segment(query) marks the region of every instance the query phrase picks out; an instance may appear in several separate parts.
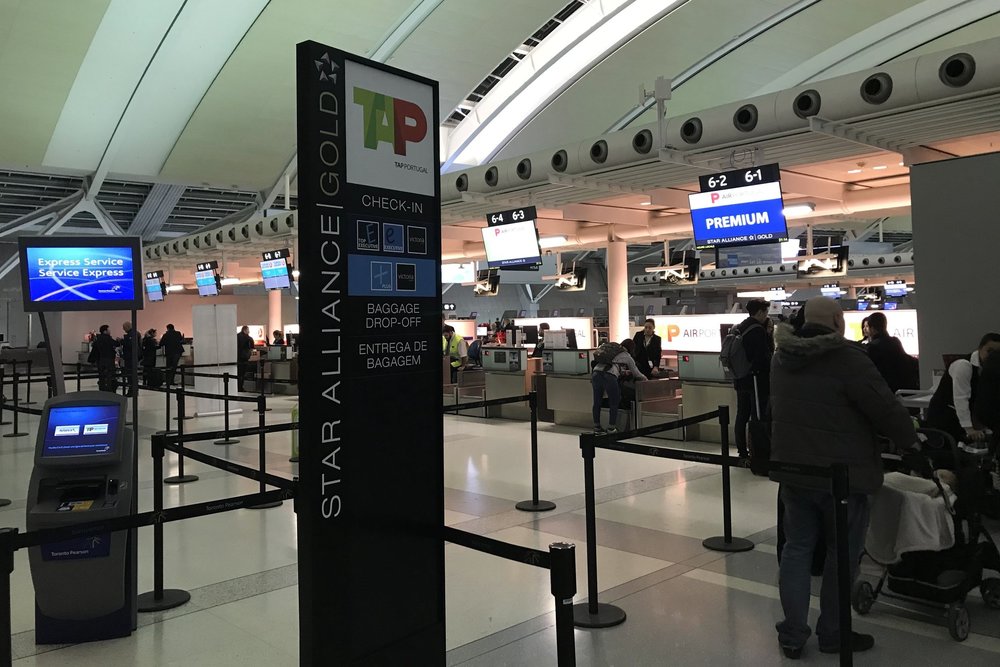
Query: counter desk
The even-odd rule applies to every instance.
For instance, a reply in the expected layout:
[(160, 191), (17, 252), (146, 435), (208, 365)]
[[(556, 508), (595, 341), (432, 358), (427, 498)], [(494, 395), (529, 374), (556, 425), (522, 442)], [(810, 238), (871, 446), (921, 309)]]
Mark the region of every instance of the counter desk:
[[(735, 421), (737, 402), (737, 396), (732, 381), (726, 377), (720, 363), (718, 352), (678, 352), (678, 361), (684, 418), (688, 418), (716, 410), (721, 405), (729, 406), (730, 413), (729, 443), (735, 447), (735, 433), (732, 425)], [(687, 428), (687, 439), (721, 443), (721, 430), (717, 420), (694, 425)]]
[[(532, 391), (535, 385), (534, 378), (542, 370), (542, 360), (529, 358), (526, 348), (484, 347), (482, 351), (482, 361), (484, 374), (485, 400), (523, 395)], [(530, 408), (526, 402), (497, 406), (488, 408), (488, 416), (511, 419), (530, 420)]]

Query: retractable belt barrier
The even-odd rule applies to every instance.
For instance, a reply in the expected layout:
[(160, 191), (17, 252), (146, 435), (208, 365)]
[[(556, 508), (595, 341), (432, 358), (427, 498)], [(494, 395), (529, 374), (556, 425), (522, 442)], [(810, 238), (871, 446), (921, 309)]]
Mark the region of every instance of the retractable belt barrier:
[[(729, 406), (721, 406), (715, 411), (671, 422), (649, 426), (626, 432), (611, 434), (584, 433), (580, 435), (580, 445), (584, 463), (587, 556), (588, 602), (574, 605), (574, 625), (586, 628), (604, 628), (622, 624), (627, 618), (621, 607), (598, 602), (596, 515), (594, 464), (597, 448), (648, 456), (722, 466), (724, 536), (706, 538), (702, 544), (707, 549), (726, 552), (748, 551), (755, 547), (749, 540), (732, 537), (731, 489), (730, 466), (734, 460), (729, 451)], [(849, 478), (847, 465), (837, 464), (827, 467), (771, 462), (768, 470), (829, 479), (835, 503), (835, 516), (840, 634), (840, 663), (841, 667), (853, 665), (850, 595), (851, 585), (848, 540), (848, 514)], [(717, 454), (703, 453), (645, 444), (626, 442), (634, 438), (676, 429), (717, 419), (721, 428), (721, 452)]]
[(528, 402), (530, 410), (530, 451), (532, 496), (530, 500), (519, 501), (515, 504), (515, 508), (522, 511), (536, 512), (553, 510), (557, 505), (553, 502), (539, 499), (538, 460), (538, 410), (537, 393), (533, 391), (527, 394), (518, 396), (491, 399), (458, 405), (444, 406), (443, 412), (448, 413), (453, 411), (480, 408), (517, 403)]
[(451, 527), (443, 527), (444, 540), (451, 543), (512, 561), (550, 570), (550, 591), (555, 599), (555, 618), (557, 661), (558, 667), (572, 667), (576, 665), (575, 653), (572, 600), (576, 593), (575, 545), (568, 543), (550, 543), (548, 551), (519, 546)]

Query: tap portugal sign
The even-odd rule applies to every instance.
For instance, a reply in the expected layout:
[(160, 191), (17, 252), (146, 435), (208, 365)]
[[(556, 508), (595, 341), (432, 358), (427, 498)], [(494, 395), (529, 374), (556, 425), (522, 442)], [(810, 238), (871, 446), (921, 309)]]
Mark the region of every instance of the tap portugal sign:
[(444, 509), (441, 335), (439, 148), (437, 83), (308, 41), (297, 46), (297, 82), (300, 303), (300, 484), (296, 502), (298, 530), (300, 662), (309, 665), (396, 664), (444, 665), (444, 550), (440, 529)]

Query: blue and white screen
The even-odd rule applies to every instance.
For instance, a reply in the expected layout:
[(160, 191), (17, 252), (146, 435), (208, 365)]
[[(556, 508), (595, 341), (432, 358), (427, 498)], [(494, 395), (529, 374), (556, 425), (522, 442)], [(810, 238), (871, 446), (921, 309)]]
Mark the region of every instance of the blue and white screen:
[(145, 280), (145, 284), (147, 296), (151, 302), (159, 301), (163, 301), (164, 296), (163, 293), (163, 286), (160, 280), (157, 276), (156, 278), (150, 278)]
[(743, 187), (690, 194), (689, 199), (695, 241), (698, 248), (705, 248), (730, 245), (746, 245), (787, 240), (787, 227), (784, 215), (780, 183), (772, 182)]
[(58, 406), (50, 408), (43, 447), (42, 456), (48, 457), (106, 455), (114, 453), (119, 415), (119, 408), (114, 405), (89, 405), (87, 406)]
[(126, 247), (27, 247), (26, 251), (29, 299), (33, 302), (129, 301), (135, 299), (134, 270), (131, 248)]
[(269, 290), (276, 289), (290, 288), (287, 260), (283, 258), (261, 261), (260, 264), (265, 288)]
[(195, 272), (196, 282), (200, 296), (214, 296), (218, 295), (218, 284), (216, 278), (215, 270), (206, 270)]

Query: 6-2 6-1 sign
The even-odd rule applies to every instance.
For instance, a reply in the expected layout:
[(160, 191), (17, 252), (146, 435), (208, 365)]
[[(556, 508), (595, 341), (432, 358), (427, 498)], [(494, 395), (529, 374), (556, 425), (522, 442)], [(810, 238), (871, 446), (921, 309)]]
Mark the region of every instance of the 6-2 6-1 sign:
[(780, 171), (778, 163), (759, 166), (709, 175), (699, 176), (700, 191), (705, 192), (729, 189), (780, 181)]

